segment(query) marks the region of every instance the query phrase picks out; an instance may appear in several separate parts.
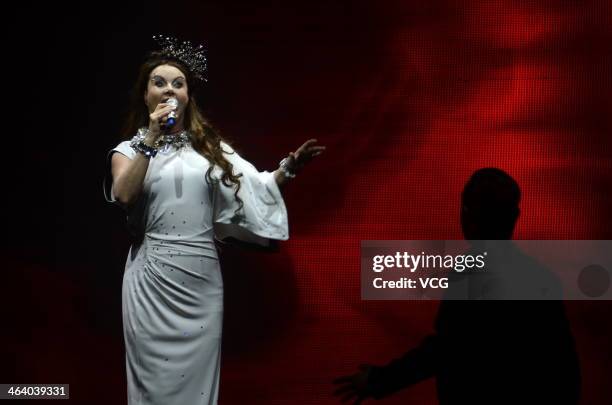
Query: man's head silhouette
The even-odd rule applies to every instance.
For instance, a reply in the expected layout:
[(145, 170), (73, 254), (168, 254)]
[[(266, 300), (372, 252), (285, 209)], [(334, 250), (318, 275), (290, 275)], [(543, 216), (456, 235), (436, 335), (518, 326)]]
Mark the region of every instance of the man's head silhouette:
[(464, 238), (470, 240), (498, 240), (511, 239), (520, 212), (519, 205), (521, 194), (518, 184), (512, 177), (502, 170), (495, 168), (483, 168), (474, 172), (466, 184), (462, 193), (461, 222)]

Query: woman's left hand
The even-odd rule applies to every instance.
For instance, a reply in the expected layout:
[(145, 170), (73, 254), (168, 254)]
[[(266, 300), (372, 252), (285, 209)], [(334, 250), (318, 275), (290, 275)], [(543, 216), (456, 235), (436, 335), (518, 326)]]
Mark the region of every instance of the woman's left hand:
[(305, 164), (309, 163), (313, 158), (319, 155), (326, 149), (325, 146), (320, 146), (316, 145), (318, 139), (309, 139), (303, 144), (294, 152), (290, 152), (288, 159), (289, 159), (288, 163), (294, 173), (298, 172), (303, 168)]

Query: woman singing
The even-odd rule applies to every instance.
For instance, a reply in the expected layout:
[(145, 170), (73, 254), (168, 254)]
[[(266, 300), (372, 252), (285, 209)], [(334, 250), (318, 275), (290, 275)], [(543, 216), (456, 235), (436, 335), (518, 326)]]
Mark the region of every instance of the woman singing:
[(280, 168), (273, 172), (260, 172), (231, 148), (207, 122), (199, 110), (193, 92), (194, 86), (205, 79), (206, 59), (202, 46), (195, 47), (170, 37), (154, 37), (161, 44), (162, 50), (151, 53), (141, 67), (134, 91), (134, 99), (126, 127), (127, 139), (108, 152), (108, 174), (104, 182), (105, 199), (126, 209), (129, 230), (135, 237), (126, 261), (122, 292), (122, 307), (128, 389), (128, 404), (133, 405), (177, 405), (216, 404), (218, 398), (221, 333), (223, 309), (223, 284), (214, 239), (230, 238), (266, 246), (270, 239), (288, 240), (287, 210), (279, 190), (305, 164), (324, 150), (313, 138), (281, 161)]

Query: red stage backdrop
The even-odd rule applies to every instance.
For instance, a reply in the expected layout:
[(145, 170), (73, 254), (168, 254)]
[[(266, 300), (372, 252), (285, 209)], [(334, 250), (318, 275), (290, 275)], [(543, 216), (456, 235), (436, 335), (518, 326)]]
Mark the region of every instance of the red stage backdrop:
[[(330, 381), (336, 376), (353, 372), (360, 363), (383, 363), (403, 353), (431, 331), (437, 304), (424, 302), (361, 302), (359, 282), (359, 242), (365, 239), (462, 239), (459, 221), (460, 192), (467, 178), (478, 168), (493, 166), (509, 172), (523, 188), (522, 214), (514, 237), (522, 239), (610, 239), (612, 166), (611, 119), (612, 60), (610, 50), (612, 6), (607, 2), (486, 1), (350, 3), (304, 7), (279, 15), (261, 10), (256, 15), (240, 16), (240, 27), (249, 27), (249, 41), (239, 40), (239, 60), (250, 60), (230, 74), (232, 97), (242, 96), (236, 117), (223, 117), (228, 124), (251, 128), (236, 139), (243, 151), (271, 167), (278, 156), (312, 135), (328, 146), (328, 151), (287, 189), (292, 239), (282, 247), (280, 258), (249, 254), (226, 257), (227, 321), (222, 394), (227, 403), (333, 404)], [(596, 315), (610, 303), (568, 303), (583, 367), (584, 403), (603, 403), (610, 400), (603, 382), (612, 374), (611, 366), (598, 359), (598, 352), (611, 356), (599, 334), (611, 336), (611, 323)], [(433, 381), (415, 386), (380, 404), (436, 403)], [(283, 27), (283, 36), (265, 26)], [(245, 116), (250, 124), (235, 124)]]

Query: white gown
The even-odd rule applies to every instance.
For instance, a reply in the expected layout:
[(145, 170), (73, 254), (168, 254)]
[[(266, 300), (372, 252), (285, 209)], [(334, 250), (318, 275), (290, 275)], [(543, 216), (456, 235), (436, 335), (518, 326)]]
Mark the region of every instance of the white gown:
[[(223, 306), (223, 285), (214, 238), (222, 239), (230, 236), (251, 243), (267, 246), (269, 239), (288, 240), (288, 223), (285, 205), (272, 173), (258, 171), (224, 143), (225, 157), (233, 164), (235, 173), (242, 173), (240, 195), (245, 205), (236, 216), (237, 203), (232, 189), (219, 181), (209, 185), (204, 177), (210, 163), (189, 145), (179, 148), (172, 146), (151, 158), (139, 200), (127, 212), (128, 228), (135, 238), (127, 256), (122, 291), (122, 307), (129, 405), (189, 405), (216, 404), (218, 397)], [(126, 140), (107, 153), (108, 173), (112, 154), (118, 151), (132, 160), (136, 153)], [(112, 192), (112, 176), (107, 174), (103, 184), (106, 201), (117, 203)], [(221, 171), (217, 166), (212, 175), (219, 180)]]

